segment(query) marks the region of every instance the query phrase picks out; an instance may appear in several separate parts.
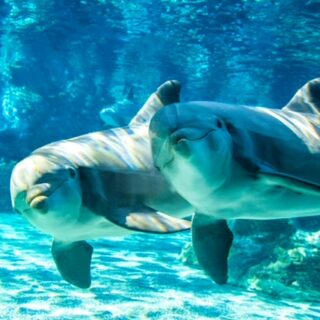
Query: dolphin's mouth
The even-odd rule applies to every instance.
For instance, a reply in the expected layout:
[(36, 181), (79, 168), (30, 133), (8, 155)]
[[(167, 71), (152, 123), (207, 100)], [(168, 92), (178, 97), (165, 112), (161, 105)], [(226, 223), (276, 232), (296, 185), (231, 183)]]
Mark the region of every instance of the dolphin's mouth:
[(190, 128), (182, 128), (184, 129), (179, 129), (173, 132), (170, 137), (171, 144), (173, 144), (174, 145), (184, 141), (195, 141), (203, 139), (207, 137), (211, 132), (215, 131), (215, 129), (199, 130), (200, 129)]
[(34, 197), (29, 203), (30, 208), (39, 210), (43, 210), (45, 205), (45, 200), (49, 199), (48, 198), (48, 197), (43, 195), (39, 195), (39, 196)]
[(45, 210), (45, 203), (48, 198), (59, 188), (61, 187), (66, 180), (62, 180), (58, 182), (56, 180), (55, 183), (43, 183), (32, 186), (27, 192), (26, 197), (26, 201), (29, 207), (33, 209), (44, 210)]
[[(175, 151), (186, 156), (189, 150), (186, 149), (190, 149), (186, 146), (185, 142), (190, 141), (196, 141), (201, 140), (205, 138), (211, 133), (215, 131), (215, 129), (209, 128), (211, 129), (201, 130), (193, 128), (182, 128), (184, 129), (179, 129), (173, 132), (170, 136), (169, 140), (169, 144), (173, 146)], [(169, 152), (170, 156), (166, 153), (166, 157), (162, 157), (162, 163), (161, 167), (164, 168), (171, 164), (175, 159), (174, 155), (172, 151)]]

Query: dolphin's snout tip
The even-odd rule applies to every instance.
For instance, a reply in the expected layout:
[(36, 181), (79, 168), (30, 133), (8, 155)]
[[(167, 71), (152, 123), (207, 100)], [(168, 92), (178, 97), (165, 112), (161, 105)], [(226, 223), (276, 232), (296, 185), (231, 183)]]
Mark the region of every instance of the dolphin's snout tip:
[(42, 194), (37, 194), (32, 196), (32, 197), (26, 192), (28, 191), (23, 190), (15, 195), (12, 199), (12, 205), (14, 210), (19, 213), (24, 213), (26, 214), (30, 212), (30, 209), (35, 210), (41, 214), (46, 214), (48, 211), (48, 200), (47, 202), (48, 197)]
[(38, 211), (43, 214), (47, 213), (48, 211), (47, 201), (46, 201), (48, 197), (43, 195), (39, 195), (32, 199), (29, 203), (30, 208), (31, 208)]
[(26, 196), (26, 200), (25, 198), (27, 204), (30, 208), (35, 210), (42, 214), (43, 214), (47, 213), (48, 209), (48, 198), (51, 194), (52, 189), (50, 184), (48, 183), (44, 183), (40, 184), (37, 184), (28, 189)]

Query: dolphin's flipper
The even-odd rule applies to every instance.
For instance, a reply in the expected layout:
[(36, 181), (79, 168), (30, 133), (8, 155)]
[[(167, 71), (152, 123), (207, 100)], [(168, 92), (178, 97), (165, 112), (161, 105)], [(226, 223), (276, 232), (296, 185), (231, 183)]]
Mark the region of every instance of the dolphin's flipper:
[(233, 239), (233, 235), (229, 228), (225, 220), (216, 219), (206, 215), (196, 213), (192, 222), (192, 239), (193, 247), (199, 263), (207, 274), (218, 284), (226, 284), (228, 277), (228, 255)]
[(131, 213), (127, 216), (126, 221), (126, 226), (131, 229), (139, 231), (155, 233), (172, 233), (191, 229), (191, 222), (186, 220), (174, 218), (163, 213), (159, 212), (144, 212), (142, 213)]
[(320, 196), (320, 185), (307, 181), (300, 179), (290, 175), (277, 172), (265, 168), (265, 169), (260, 170), (258, 177), (261, 181), (267, 185), (277, 187), (282, 187), (297, 193), (311, 195)]
[(132, 230), (144, 232), (164, 234), (178, 232), (188, 230), (191, 228), (191, 222), (187, 220), (172, 217), (158, 211), (155, 211), (147, 207), (139, 208), (139, 212), (132, 211), (125, 208), (118, 209), (115, 215), (108, 215), (109, 220), (118, 225), (125, 228)]
[(58, 270), (63, 278), (68, 282), (80, 288), (89, 288), (91, 284), (90, 266), (93, 249), (91, 245), (84, 241), (70, 242), (65, 242), (54, 240), (51, 249), (54, 260)]

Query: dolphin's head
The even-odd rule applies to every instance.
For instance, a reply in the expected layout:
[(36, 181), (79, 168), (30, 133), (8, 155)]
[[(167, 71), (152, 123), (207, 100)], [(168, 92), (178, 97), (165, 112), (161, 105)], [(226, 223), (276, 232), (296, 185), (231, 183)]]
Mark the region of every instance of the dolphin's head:
[(157, 112), (150, 124), (150, 135), (152, 147), (152, 151), (155, 165), (182, 196), (194, 203), (194, 199), (201, 193), (204, 196), (209, 194), (222, 185), (228, 177), (232, 155), (232, 140), (225, 121), (209, 109), (202, 106), (200, 109), (197, 102), (192, 103), (179, 103), (170, 105)]
[(77, 221), (79, 215), (81, 204), (81, 194), (78, 173), (75, 167), (64, 161), (59, 161), (59, 158), (38, 154), (32, 154), (17, 164), (13, 170), (11, 177), (10, 188), (13, 208), (20, 213), (33, 225), (42, 231), (53, 235), (63, 232), (64, 229)]

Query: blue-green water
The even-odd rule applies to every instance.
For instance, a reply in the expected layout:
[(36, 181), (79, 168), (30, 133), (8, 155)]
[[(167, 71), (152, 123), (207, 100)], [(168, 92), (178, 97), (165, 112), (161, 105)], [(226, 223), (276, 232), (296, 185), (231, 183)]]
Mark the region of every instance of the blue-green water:
[(260, 295), (228, 285), (221, 287), (215, 285), (199, 270), (183, 266), (179, 260), (180, 249), (190, 237), (187, 233), (168, 236), (133, 235), (111, 241), (105, 240), (91, 242), (95, 248), (93, 259), (93, 284), (91, 289), (87, 290), (76, 289), (62, 280), (57, 272), (50, 254), (51, 239), (36, 231), (18, 216), (3, 214), (0, 218), (1, 240), (2, 246), (0, 256), (1, 293), (0, 298), (0, 319), (7, 319), (130, 319), (226, 319), (299, 319), (303, 320), (320, 319), (320, 306), (316, 303), (303, 303)]
[(104, 125), (98, 114), (103, 110), (114, 119), (114, 123), (126, 124), (160, 84), (169, 79), (178, 79), (182, 84), (182, 100), (214, 100), (236, 104), (259, 105), (275, 108), (281, 107), (287, 103), (299, 87), (311, 79), (320, 76), (319, 62), (320, 58), (320, 2), (316, 0), (224, 0), (220, 1), (202, 0), (147, 0), (135, 1), (113, 0), (0, 0), (0, 213), (0, 260), (0, 319), (277, 319), (320, 319), (320, 217), (292, 221), (246, 222), (237, 224), (234, 229), (236, 236), (234, 250), (230, 259), (231, 285), (217, 286), (198, 269), (183, 264), (179, 258), (182, 248), (191, 241), (188, 232), (167, 236), (143, 234), (114, 239), (102, 239), (92, 242), (95, 248), (92, 267), (93, 285), (89, 290), (78, 289), (63, 281), (56, 270), (50, 253), (51, 237), (37, 231), (19, 216), (12, 212), (9, 193), (9, 180), (12, 166), (36, 148), (53, 141), (101, 129)]

